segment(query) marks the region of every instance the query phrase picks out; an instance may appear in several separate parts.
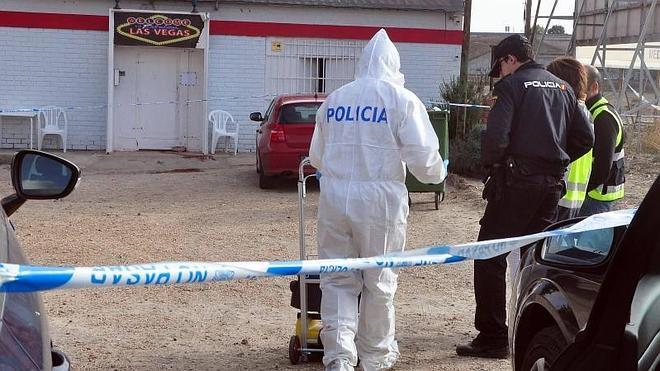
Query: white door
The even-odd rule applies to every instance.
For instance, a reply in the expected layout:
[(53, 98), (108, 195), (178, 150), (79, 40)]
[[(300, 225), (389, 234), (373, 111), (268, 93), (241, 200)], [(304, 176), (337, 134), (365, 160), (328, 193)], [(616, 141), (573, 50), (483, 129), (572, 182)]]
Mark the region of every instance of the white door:
[(182, 64), (188, 68), (180, 72), (179, 82), (180, 98), (183, 103), (180, 110), (180, 119), (182, 123), (182, 135), (184, 139), (184, 146), (190, 151), (202, 151), (203, 132), (208, 129), (208, 124), (206, 116), (205, 105), (203, 101), (204, 93), (204, 51), (200, 49), (188, 49), (183, 57), (185, 59)]
[(142, 48), (138, 53), (137, 97), (138, 109), (138, 119), (141, 125), (140, 136), (138, 143), (138, 149), (170, 149), (183, 145), (180, 130), (179, 103), (180, 99), (178, 79), (180, 70), (179, 63), (181, 56), (187, 51), (179, 49), (166, 49)]
[(119, 79), (119, 84), (114, 87), (114, 102), (113, 113), (114, 121), (113, 125), (114, 137), (114, 146), (116, 150), (137, 150), (139, 134), (138, 111), (135, 104), (137, 99), (137, 59), (138, 48), (134, 47), (117, 47), (115, 50), (115, 60), (114, 67)]
[(185, 49), (143, 47), (115, 47), (115, 68), (119, 70), (119, 85), (114, 88), (114, 118), (115, 146), (117, 150), (162, 149), (171, 149), (175, 147), (185, 146), (181, 125), (179, 79), (182, 61), (187, 61), (187, 53)]

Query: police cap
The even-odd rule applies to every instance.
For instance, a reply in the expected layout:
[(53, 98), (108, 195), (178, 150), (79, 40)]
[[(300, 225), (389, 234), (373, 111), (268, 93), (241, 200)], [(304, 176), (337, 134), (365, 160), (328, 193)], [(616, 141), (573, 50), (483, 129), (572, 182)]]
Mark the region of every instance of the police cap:
[(500, 73), (500, 59), (510, 54), (513, 54), (531, 47), (527, 38), (519, 34), (515, 34), (505, 38), (493, 48), (492, 54), (494, 63), (489, 74), (490, 77), (499, 77)]

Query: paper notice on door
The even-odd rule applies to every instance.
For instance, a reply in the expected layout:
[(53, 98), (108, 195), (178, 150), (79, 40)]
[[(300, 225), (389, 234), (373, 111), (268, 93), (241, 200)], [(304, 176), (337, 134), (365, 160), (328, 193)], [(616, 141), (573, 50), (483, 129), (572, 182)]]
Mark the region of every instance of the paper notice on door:
[(184, 72), (180, 74), (180, 84), (183, 86), (195, 86), (197, 83), (197, 73), (195, 72)]

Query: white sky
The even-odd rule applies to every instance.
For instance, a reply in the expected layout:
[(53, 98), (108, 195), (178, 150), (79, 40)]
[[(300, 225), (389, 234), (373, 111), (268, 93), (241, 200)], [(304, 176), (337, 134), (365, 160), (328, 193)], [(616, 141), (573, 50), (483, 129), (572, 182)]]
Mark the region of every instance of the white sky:
[[(505, 32), (505, 27), (510, 26), (510, 32), (524, 32), (524, 0), (472, 0), (471, 28), (471, 32)], [(572, 15), (575, 4), (575, 0), (559, 0), (555, 10), (554, 15), (568, 16)], [(539, 16), (549, 16), (555, 0), (542, 0)], [(553, 20), (550, 25), (559, 24), (563, 25), (567, 33), (572, 33), (572, 22)], [(539, 18), (537, 24), (546, 27), (547, 19)], [(532, 17), (534, 16), (538, 0), (533, 0)], [(530, 24), (534, 24), (533, 18)]]

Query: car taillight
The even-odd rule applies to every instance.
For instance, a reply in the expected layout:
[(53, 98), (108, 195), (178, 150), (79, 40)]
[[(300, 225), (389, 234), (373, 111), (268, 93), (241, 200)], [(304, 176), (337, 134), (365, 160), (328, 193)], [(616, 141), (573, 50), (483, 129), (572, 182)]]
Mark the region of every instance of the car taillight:
[(285, 133), (281, 125), (275, 125), (271, 128), (270, 141), (272, 143), (281, 142), (285, 142), (286, 138), (285, 137)]

